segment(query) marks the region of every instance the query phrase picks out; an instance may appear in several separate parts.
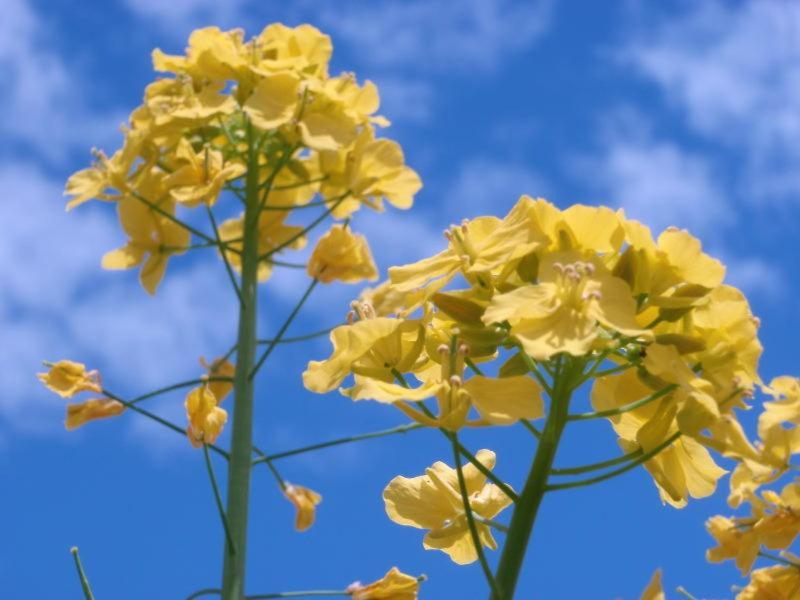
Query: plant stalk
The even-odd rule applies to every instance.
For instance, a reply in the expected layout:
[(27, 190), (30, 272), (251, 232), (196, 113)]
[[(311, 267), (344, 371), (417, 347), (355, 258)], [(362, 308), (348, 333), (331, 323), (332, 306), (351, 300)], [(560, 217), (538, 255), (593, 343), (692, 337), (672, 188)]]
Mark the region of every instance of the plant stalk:
[(568, 361), (564, 368), (560, 369), (553, 383), (553, 392), (546, 422), (540, 438), (527, 480), (517, 502), (509, 525), (509, 529), (495, 577), (499, 594), (491, 596), (492, 600), (510, 600), (514, 598), (514, 594), (530, 537), (541, 501), (546, 491), (548, 475), (552, 467), (560, 439), (568, 419), (569, 403), (572, 391), (570, 379), (570, 365)]
[(237, 358), (234, 379), (233, 417), (228, 478), (226, 515), (233, 544), (225, 543), (222, 588), (222, 600), (242, 600), (245, 596), (245, 579), (250, 480), (251, 475), (254, 380), (248, 377), (253, 368), (257, 343), (256, 332), (257, 312), (258, 223), (260, 202), (259, 191), (259, 167), (252, 132), (252, 126), (248, 123), (248, 167), (246, 179), (244, 226), (241, 260), (241, 298), (237, 345)]

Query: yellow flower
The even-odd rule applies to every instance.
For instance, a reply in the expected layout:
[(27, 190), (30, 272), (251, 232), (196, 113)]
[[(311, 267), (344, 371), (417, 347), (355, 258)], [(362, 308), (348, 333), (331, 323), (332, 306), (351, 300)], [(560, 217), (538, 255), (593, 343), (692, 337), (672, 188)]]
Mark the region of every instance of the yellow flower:
[(420, 582), (424, 577), (416, 578), (401, 572), (397, 567), (392, 567), (382, 579), (365, 585), (358, 582), (348, 585), (347, 591), (351, 596), (352, 600), (417, 600)]
[(657, 569), (653, 574), (651, 579), (647, 586), (640, 597), (640, 600), (665, 600), (665, 596), (662, 585), (662, 574), (660, 569)]
[(362, 306), (356, 302), (354, 307), (367, 317), (353, 323), (335, 328), (330, 335), (333, 351), (330, 357), (323, 361), (310, 361), (307, 369), (303, 374), (303, 383), (308, 390), (319, 393), (325, 393), (337, 388), (351, 372), (390, 382), (394, 379), (392, 368), (404, 373), (411, 370), (419, 357), (423, 347), (424, 337), (424, 320), (407, 320), (385, 317), (370, 318), (372, 308), (367, 304)]
[[(287, 249), (302, 249), (306, 243), (306, 237), (299, 234), (304, 230), (302, 226), (287, 225), (284, 222), (290, 211), (276, 210), (266, 210), (259, 215), (258, 228), (258, 251), (260, 255), (279, 247)], [(235, 270), (241, 271), (241, 256), (242, 242), (244, 231), (244, 217), (227, 220), (220, 224), (218, 229), (221, 241), (225, 242), (232, 250), (225, 250), (225, 254), (228, 261)], [(258, 262), (258, 280), (264, 282), (271, 276), (273, 265), (269, 259)]]
[(127, 189), (127, 177), (141, 147), (142, 136), (136, 132), (126, 131), (124, 147), (117, 151), (109, 158), (101, 151), (95, 151), (96, 164), (89, 168), (78, 171), (68, 178), (65, 188), (64, 195), (74, 197), (65, 205), (68, 211), (91, 199), (97, 199), (113, 201), (119, 198), (106, 192), (110, 188), (121, 190)]
[(319, 156), (319, 172), (326, 177), (320, 188), (321, 195), (329, 199), (350, 195), (338, 204), (331, 214), (338, 218), (347, 217), (364, 204), (378, 211), (384, 211), (383, 200), (387, 200), (394, 208), (407, 209), (412, 206), (414, 195), (422, 188), (422, 183), (417, 173), (406, 165), (402, 149), (396, 142), (386, 139), (375, 139), (374, 131), (370, 126), (365, 126), (352, 146), (335, 151), (321, 152)]
[[(221, 378), (232, 378), (235, 371), (234, 365), (228, 361), (221, 358), (215, 359), (210, 365), (201, 357), (200, 362), (203, 367), (207, 369), (208, 373), (202, 377), (206, 382), (191, 390), (186, 397), (184, 404), (189, 422), (187, 429), (187, 435), (192, 446), (199, 448), (204, 444), (214, 444), (221, 432), (228, 418), (227, 412), (218, 406), (233, 389), (233, 382)], [(208, 382), (209, 377), (219, 378)]]
[(249, 45), (248, 49), (255, 58), (256, 66), (255, 71), (265, 74), (276, 71), (289, 69), (310, 77), (325, 78), (328, 73), (328, 66), (333, 50), (331, 39), (310, 24), (304, 24), (291, 28), (276, 22), (267, 26)]
[(716, 547), (708, 549), (706, 553), (706, 558), (709, 562), (716, 563), (735, 558), (737, 566), (743, 574), (749, 571), (757, 557), (760, 547), (759, 539), (750, 526), (740, 526), (736, 519), (728, 518), (717, 514), (706, 522), (706, 528), (717, 543)]
[(307, 269), (309, 275), (324, 283), (328, 283), (338, 280), (348, 283), (355, 283), (365, 280), (375, 281), (378, 276), (377, 270), (365, 236), (352, 233), (349, 227), (337, 224), (332, 226), (330, 230), (320, 238), (308, 262)]
[(245, 52), (242, 30), (237, 29), (225, 32), (216, 27), (207, 27), (195, 30), (190, 34), (186, 56), (165, 55), (160, 49), (155, 49), (152, 54), (153, 66), (156, 71), (188, 75), (198, 80), (209, 79), (227, 80), (239, 77), (248, 67), (248, 57)]
[(764, 403), (764, 411), (759, 416), (758, 426), (759, 434), (763, 439), (773, 427), (778, 427), (783, 423), (791, 423), (795, 425), (800, 425), (800, 379), (787, 376), (773, 378), (765, 392), (773, 397), (774, 401)]
[[(183, 254), (190, 241), (190, 233), (171, 220), (156, 212), (135, 198), (126, 198), (118, 202), (118, 212), (120, 223), (130, 239), (125, 246), (104, 254), (102, 261), (103, 268), (112, 270), (132, 268), (144, 263), (140, 274), (141, 283), (148, 293), (154, 294), (165, 273), (169, 257), (176, 254)], [(163, 203), (161, 208), (168, 212), (172, 212), (173, 208)]]
[(298, 531), (305, 531), (313, 525), (315, 518), (315, 508), (322, 500), (322, 496), (308, 488), (287, 483), (283, 490), (284, 496), (296, 507), (296, 514), (295, 529)]
[[(685, 507), (688, 497), (701, 498), (711, 495), (716, 488), (716, 481), (727, 472), (716, 465), (708, 451), (697, 440), (684, 436), (677, 439), (643, 464), (653, 477), (662, 500), (677, 508)], [(678, 431), (675, 422), (677, 408), (673, 399), (667, 397), (659, 401), (651, 402), (640, 407), (609, 418), (619, 438), (620, 447), (627, 453), (641, 450), (646, 453), (652, 451), (661, 445)], [(609, 410), (643, 399), (654, 391), (642, 383), (634, 371), (626, 371), (620, 375), (596, 378), (592, 391), (591, 400), (596, 411)]]
[(526, 196), (522, 197), (503, 220), (493, 217), (479, 217), (450, 228), (445, 233), (448, 242), (448, 248), (434, 256), (409, 265), (389, 268), (389, 276), (394, 287), (401, 291), (409, 291), (426, 286), (425, 299), (442, 288), (460, 271), (472, 285), (487, 286), (492, 285), (489, 275), (495, 270), (499, 276), (506, 272), (513, 272), (517, 264), (525, 256), (548, 243), (548, 239), (535, 220), (537, 202)]
[(800, 558), (789, 553), (783, 553), (785, 558), (793, 563), (792, 565), (779, 565), (760, 569), (753, 571), (749, 583), (736, 595), (736, 600), (796, 600), (800, 589)]
[(44, 363), (50, 367), (49, 372), (36, 374), (38, 378), (47, 388), (64, 398), (71, 398), (82, 391), (91, 391), (97, 393), (103, 393), (99, 374), (96, 370), (87, 371), (84, 364), (62, 359), (56, 363)]
[(241, 175), (245, 172), (245, 167), (241, 164), (230, 162), (224, 165), (224, 160), (221, 152), (206, 146), (198, 152), (194, 152), (191, 143), (182, 137), (175, 151), (174, 157), (177, 168), (165, 178), (164, 185), (170, 188), (170, 196), (177, 202), (190, 207), (195, 207), (202, 203), (211, 206), (215, 204), (225, 182)]
[(626, 283), (608, 273), (600, 263), (579, 260), (575, 253), (549, 254), (543, 259), (539, 269), (539, 281), (493, 297), (482, 319), (486, 324), (509, 322), (511, 333), (519, 340), (526, 352), (536, 360), (545, 360), (562, 351), (581, 357), (590, 351), (603, 329), (646, 340), (652, 339), (652, 333), (639, 327), (635, 319), (636, 303)]
[(195, 448), (199, 448), (206, 444), (214, 444), (222, 431), (228, 417), (227, 412), (218, 406), (218, 401), (208, 386), (203, 385), (191, 390), (186, 397), (184, 404), (189, 422), (187, 430), (187, 435), (190, 442)]
[[(456, 470), (441, 462), (435, 462), (422, 476), (411, 478), (397, 476), (388, 484), (383, 493), (387, 513), (390, 519), (399, 524), (429, 530), (424, 538), (423, 545), (426, 549), (437, 549), (445, 551), (456, 564), (468, 564), (477, 560), (477, 555), (466, 519)], [(486, 484), (486, 477), (472, 465), (468, 463), (463, 469), (471, 509), (477, 518), (476, 525), (482, 545), (494, 550), (498, 546), (487, 524), (479, 519), (492, 519), (512, 502), (495, 484)], [(486, 468), (493, 469), (495, 462), (495, 454), (488, 450), (479, 450), (476, 457)]]
[(67, 413), (65, 424), (67, 430), (72, 430), (81, 426), (90, 421), (116, 416), (121, 414), (125, 410), (125, 406), (118, 401), (107, 398), (96, 398), (80, 403), (67, 404)]

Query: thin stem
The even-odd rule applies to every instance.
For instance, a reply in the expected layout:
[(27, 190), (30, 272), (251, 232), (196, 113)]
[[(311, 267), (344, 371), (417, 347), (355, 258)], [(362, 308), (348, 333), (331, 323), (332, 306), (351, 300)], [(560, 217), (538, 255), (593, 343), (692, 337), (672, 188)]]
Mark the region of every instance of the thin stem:
[(253, 466), (262, 462), (268, 462), (322, 449), (339, 445), (404, 433), (425, 427), (425, 426), (419, 423), (409, 423), (392, 428), (368, 433), (349, 436), (294, 449), (269, 455), (264, 455), (253, 460)]
[[(321, 200), (302, 204), (286, 204), (282, 205), (278, 204), (265, 205), (262, 209), (262, 211), (277, 210), (285, 211), (312, 208), (320, 206), (326, 206), (330, 204), (332, 200)], [(277, 187), (272, 189), (278, 190), (281, 189)]]
[(259, 188), (263, 188), (263, 193), (258, 208), (259, 214), (267, 204), (268, 197), (271, 191), (273, 182), (283, 168), (289, 161), (295, 152), (300, 147), (300, 143), (295, 145), (286, 150), (275, 166), (272, 171), (268, 176), (264, 183), (260, 184)]
[(278, 191), (293, 189), (320, 182), (325, 181), (330, 176), (325, 175), (317, 178), (313, 178), (308, 180), (301, 181), (290, 184), (281, 185), (272, 187), (273, 190)]
[(143, 401), (175, 390), (202, 384), (205, 383), (219, 381), (225, 381), (230, 382), (234, 380), (230, 377), (216, 376), (210, 376), (205, 378), (197, 378), (169, 385), (136, 397), (129, 401), (129, 404), (136, 404)]
[(283, 592), (266, 594), (250, 595), (245, 597), (245, 600), (264, 600), (280, 598), (322, 597), (338, 597), (351, 596), (352, 594), (346, 590), (313, 590), (309, 591)]
[[(284, 337), (276, 342), (282, 344), (294, 343), (308, 340), (328, 334), (332, 331), (333, 327), (328, 327), (328, 328), (304, 335), (291, 337)], [(276, 338), (268, 339), (261, 339), (257, 340), (258, 345), (272, 344)]]
[(271, 265), (280, 266), (288, 268), (301, 269), (306, 269), (307, 265), (304, 263), (296, 263), (272, 259), (268, 261)]
[(533, 360), (524, 350), (521, 345), (519, 347), (519, 351), (525, 363), (529, 370), (534, 376), (543, 389), (551, 396), (553, 392), (551, 386), (547, 382), (539, 370), (536, 363)]
[(224, 508), (222, 497), (214, 471), (207, 444), (203, 444), (203, 453), (207, 471), (212, 488), (216, 505), (224, 530), (226, 539), (230, 547), (230, 551), (235, 554), (236, 552), (235, 546), (231, 536)]
[(676, 587), (676, 592), (682, 596), (687, 600), (698, 600), (698, 599), (681, 586)]
[(475, 373), (480, 376), (483, 376), (484, 374), (481, 369), (477, 366), (471, 358), (465, 355), (464, 360), (466, 365)]
[(607, 376), (619, 373), (627, 370), (634, 366), (633, 364), (625, 364), (617, 367), (611, 368), (604, 370), (595, 372), (593, 376), (598, 378)]
[(646, 405), (667, 395), (677, 388), (677, 384), (671, 384), (658, 391), (637, 401), (632, 402), (613, 409), (586, 413), (573, 414), (568, 416), (568, 420), (572, 421), (577, 420), (583, 420), (610, 417), (625, 413), (636, 409)]
[(546, 491), (548, 475), (553, 463), (560, 439), (567, 422), (568, 409), (573, 389), (572, 373), (582, 371), (583, 365), (578, 361), (562, 364), (560, 356), (558, 366), (553, 382), (553, 392), (545, 425), (525, 484), (518, 503), (516, 503), (496, 574), (496, 578), (500, 593), (494, 596), (492, 600), (511, 600), (515, 595), (515, 589), (539, 507)]
[[(102, 393), (105, 396), (122, 404), (127, 408), (144, 416), (166, 427), (182, 436), (186, 436), (186, 430), (168, 420), (161, 417), (136, 405), (131, 402), (125, 400), (103, 388)], [(209, 447), (219, 455), (229, 458), (229, 453), (216, 445), (209, 445)]]
[(252, 450), (254, 385), (251, 376), (256, 349), (258, 242), (259, 164), (254, 141), (252, 124), (247, 121), (247, 159), (245, 207), (241, 256), (241, 299), (237, 340), (237, 358), (234, 379), (233, 417), (227, 491), (227, 519), (236, 552), (231, 552), (229, 545), (225, 543), (222, 589), (223, 600), (240, 600), (244, 598)]
[(491, 569), (486, 558), (477, 528), (469, 500), (469, 494), (463, 472), (461, 461), (461, 457), (457, 442), (457, 434), (453, 433), (451, 437), (454, 458), (461, 497), (470, 533), (475, 550), (486, 579), (494, 597), (498, 595), (498, 589)]
[(226, 253), (226, 248), (223, 248), (223, 243), (220, 237), (219, 231), (215, 217), (210, 207), (206, 206), (208, 216), (211, 223), (218, 246), (219, 252), (221, 255), (231, 284), (241, 305), (243, 301), (241, 291), (232, 267)]
[(291, 236), (282, 243), (260, 255), (257, 260), (261, 261), (266, 260), (271, 256), (289, 246), (312, 230), (328, 216), (349, 196), (350, 192), (347, 192), (340, 197), (320, 215), (302, 230)]
[(591, 478), (583, 480), (551, 485), (547, 485), (547, 491), (552, 491), (586, 486), (604, 481), (622, 474), (646, 462), (668, 447), (682, 435), (680, 430), (650, 451), (642, 454), (639, 458), (632, 461), (628, 464), (607, 473)]
[(475, 520), (486, 525), (504, 533), (507, 534), (509, 530), (508, 526), (507, 526), (492, 519), (473, 514)]
[(603, 469), (612, 466), (634, 460), (642, 455), (641, 447), (640, 449), (618, 457), (600, 462), (593, 463), (578, 467), (560, 468), (551, 468), (550, 475), (557, 476), (576, 475)]
[[(465, 447), (456, 439), (454, 440), (451, 432), (443, 428), (438, 428), (447, 439), (456, 444), (462, 456), (466, 459), (494, 484), (510, 499), (514, 502), (519, 501), (519, 496), (504, 482), (500, 479), (490, 470), (486, 467)], [(391, 372), (401, 386), (408, 388), (409, 386), (402, 374), (396, 369), (392, 369)], [(433, 419), (434, 415), (423, 402), (416, 402), (417, 407), (428, 417)]]
[(541, 439), (542, 433), (532, 424), (526, 419), (520, 419), (520, 423), (531, 433), (539, 440)]
[(280, 342), (284, 334), (295, 318), (304, 304), (319, 282), (315, 277), (312, 281), (281, 327), (273, 340), (259, 358), (248, 375), (248, 379), (252, 380), (260, 368), (274, 349)]
[(88, 579), (86, 576), (82, 563), (79, 556), (79, 552), (77, 547), (72, 547), (70, 551), (73, 556), (77, 572), (84, 596), (86, 600), (94, 600), (94, 596), (91, 589)]
[(184, 229), (206, 241), (216, 244), (216, 241), (208, 235), (181, 220), (135, 191), (131, 191), (132, 196), (152, 209)]
[(223, 590), (216, 588), (205, 588), (207, 589), (202, 589), (195, 592), (186, 598), (186, 600), (195, 600), (203, 596), (214, 595), (221, 595)]
[(264, 452), (253, 445), (253, 452), (259, 456), (259, 459), (254, 459), (254, 461), (260, 460), (265, 463), (281, 489), (285, 491), (287, 485), (284, 479), (274, 465), (272, 460), (266, 456)]
[(765, 558), (776, 562), (786, 566), (790, 566), (800, 568), (800, 564), (791, 561), (780, 556), (777, 556), (766, 552), (760, 551), (758, 554), (759, 557)]

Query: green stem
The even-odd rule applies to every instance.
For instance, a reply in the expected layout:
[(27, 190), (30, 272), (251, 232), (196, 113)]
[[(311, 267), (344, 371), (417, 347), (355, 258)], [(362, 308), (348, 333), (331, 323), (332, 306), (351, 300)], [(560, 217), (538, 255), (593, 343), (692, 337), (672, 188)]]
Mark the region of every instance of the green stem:
[(461, 462), (461, 457), (457, 441), (457, 434), (453, 433), (451, 437), (454, 458), (462, 504), (464, 509), (467, 522), (475, 551), (488, 584), (492, 592), (493, 596), (497, 596), (498, 590), (495, 580), (485, 555), (469, 500), (469, 494), (466, 485)]
[(213, 468), (207, 444), (203, 444), (203, 448), (204, 460), (214, 496), (216, 506), (218, 510), (224, 530), (227, 542), (230, 546), (231, 552), (235, 553), (235, 546), (232, 539), (226, 517), (222, 497)]
[(615, 458), (600, 462), (584, 465), (579, 467), (559, 468), (552, 468), (550, 474), (554, 476), (576, 475), (602, 469), (636, 459), (642, 455), (642, 449), (637, 450)]
[(220, 237), (219, 231), (215, 217), (210, 207), (206, 206), (208, 216), (214, 232), (214, 236), (217, 242), (219, 252), (223, 260), (225, 268), (232, 286), (241, 306), (242, 300), (242, 295), (235, 275), (227, 256), (226, 250)]
[(316, 218), (307, 226), (302, 230), (291, 236), (282, 243), (271, 249), (265, 252), (258, 257), (259, 261), (267, 260), (275, 254), (289, 246), (312, 230), (328, 216), (349, 196), (349, 191), (341, 196), (334, 202), (320, 215)]
[(504, 533), (507, 534), (509, 530), (508, 526), (492, 519), (483, 517), (473, 514), (475, 520), (486, 525)]
[(277, 593), (263, 594), (246, 596), (246, 600), (264, 600), (280, 598), (322, 597), (340, 597), (351, 596), (352, 594), (345, 590), (313, 590), (311, 591), (281, 592)]
[[(128, 401), (124, 400), (118, 396), (103, 388), (102, 393), (105, 396), (122, 404), (127, 408), (144, 416), (166, 427), (184, 437), (186, 436), (186, 430), (168, 420), (161, 417)], [(216, 445), (209, 445), (210, 448), (220, 455), (228, 459), (229, 453)]]
[(129, 404), (136, 404), (143, 401), (175, 390), (202, 384), (204, 383), (218, 381), (225, 381), (230, 382), (233, 378), (218, 376), (211, 376), (206, 378), (197, 378), (170, 385), (147, 393), (136, 397), (129, 401)]
[(526, 419), (520, 419), (520, 423), (535, 437), (540, 440), (543, 434), (531, 423)]
[(800, 568), (800, 564), (791, 561), (782, 557), (778, 556), (762, 551), (758, 553), (759, 557), (765, 558), (786, 566), (790, 566)]
[(276, 342), (276, 338), (268, 339), (260, 339), (256, 342), (260, 345), (263, 345), (275, 343), (279, 343), (283, 344), (299, 342), (308, 340), (328, 334), (333, 328), (329, 327), (322, 330), (300, 336), (290, 337), (284, 337)]
[(680, 431), (678, 431), (663, 442), (648, 452), (643, 454), (638, 458), (619, 468), (604, 474), (591, 478), (583, 480), (551, 485), (546, 486), (547, 491), (552, 491), (586, 486), (601, 482), (622, 474), (640, 465), (649, 460), (668, 447), (682, 435)]
[(568, 416), (568, 420), (584, 420), (602, 418), (614, 416), (637, 409), (650, 403), (660, 398), (669, 394), (677, 388), (677, 384), (671, 384), (652, 394), (639, 400), (621, 406), (614, 409), (585, 413), (573, 414)]
[(253, 367), (256, 348), (258, 244), (259, 192), (259, 165), (253, 138), (252, 126), (248, 121), (247, 128), (248, 151), (246, 179), (246, 197), (241, 255), (241, 298), (237, 344), (237, 357), (234, 378), (233, 418), (228, 476), (227, 519), (236, 552), (232, 552), (229, 544), (225, 543), (222, 589), (222, 600), (240, 600), (244, 598), (250, 482), (251, 475), (254, 383), (249, 375)]
[(78, 547), (72, 547), (70, 551), (72, 553), (84, 596), (86, 600), (94, 600), (94, 596), (84, 570), (79, 555)]
[(213, 588), (207, 588), (196, 591), (186, 598), (186, 600), (195, 600), (204, 596), (215, 595), (221, 595), (222, 591), (221, 589)]
[(207, 242), (215, 244), (218, 243), (213, 238), (181, 220), (162, 208), (157, 204), (152, 202), (140, 194), (134, 191), (131, 191), (132, 196), (153, 210), (176, 224), (182, 228)]
[(547, 481), (563, 431), (567, 422), (569, 404), (572, 392), (571, 371), (571, 364), (567, 363), (566, 367), (558, 369), (553, 384), (553, 392), (546, 421), (529, 474), (513, 513), (509, 526), (509, 530), (495, 577), (500, 593), (493, 596), (492, 600), (511, 600), (514, 596), (516, 586), (539, 507), (547, 488)]
[[(272, 341), (261, 355), (248, 375), (248, 379), (252, 380), (255, 376), (260, 368), (280, 341), (288, 328), (319, 282), (315, 277), (312, 281), (281, 327)], [(257, 344), (257, 340), (253, 340)]]
[(393, 428), (362, 434), (340, 438), (307, 446), (270, 455), (261, 456), (253, 460), (253, 465), (263, 462), (268, 462), (338, 445), (403, 433), (422, 428), (425, 426), (418, 423), (407, 423)]

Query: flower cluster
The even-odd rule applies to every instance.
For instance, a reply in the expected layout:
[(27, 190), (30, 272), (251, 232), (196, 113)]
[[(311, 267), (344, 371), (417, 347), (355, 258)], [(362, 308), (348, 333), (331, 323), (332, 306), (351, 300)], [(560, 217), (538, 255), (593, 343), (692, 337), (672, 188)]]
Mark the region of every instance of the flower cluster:
[[(258, 220), (259, 280), (267, 280), (275, 263), (274, 256), (284, 250), (302, 248), (306, 242), (306, 227), (286, 223), (293, 211), (322, 204), (336, 219), (344, 219), (364, 205), (381, 211), (385, 200), (397, 208), (408, 209), (422, 184), (414, 171), (407, 167), (399, 144), (376, 136), (376, 128), (390, 124), (377, 113), (379, 101), (377, 86), (368, 81), (361, 86), (350, 72), (331, 77), (327, 69), (333, 50), (330, 38), (308, 24), (292, 28), (273, 23), (247, 42), (241, 30), (222, 31), (214, 26), (192, 32), (185, 55), (175, 56), (153, 51), (154, 69), (173, 76), (158, 79), (146, 87), (143, 104), (134, 110), (124, 131), (124, 146), (109, 157), (95, 150), (96, 164), (73, 175), (66, 184), (69, 210), (93, 198), (114, 202), (128, 243), (102, 257), (104, 269), (127, 269), (141, 266), (140, 280), (147, 291), (154, 294), (171, 257), (198, 246), (215, 247), (234, 268), (240, 268), (245, 216), (226, 220), (207, 235), (180, 219), (182, 210), (203, 207), (210, 212), (225, 189), (240, 197), (257, 192), (261, 210)], [(338, 279), (351, 282), (375, 277), (375, 267), (364, 238), (336, 225), (317, 247), (309, 273), (316, 278), (325, 268), (323, 282)], [(201, 237), (200, 244), (192, 244), (192, 236)]]
[[(546, 417), (542, 396), (564, 394), (553, 388), (557, 379), (565, 382), (570, 391), (592, 381), (591, 399), (595, 412), (565, 418), (608, 417), (628, 458), (639, 458), (652, 476), (663, 501), (679, 508), (689, 499), (711, 495), (725, 470), (716, 465), (709, 450), (729, 457), (741, 443), (735, 411), (760, 383), (757, 368), (762, 348), (757, 336), (758, 323), (741, 291), (724, 283), (724, 265), (703, 252), (700, 242), (684, 230), (669, 228), (654, 239), (648, 227), (610, 208), (576, 205), (562, 211), (548, 201), (523, 196), (504, 218), (480, 217), (445, 230), (447, 245), (440, 253), (410, 265), (390, 268), (388, 280), (353, 303), (349, 323), (332, 330), (333, 353), (327, 360), (310, 362), (303, 379), (307, 389), (322, 393), (335, 389), (354, 400), (371, 400), (393, 405), (419, 423), (454, 433), (464, 426), (510, 425)], [(436, 532), (460, 530), (456, 516), (430, 510), (414, 518), (400, 516), (390, 498), (416, 499), (422, 494), (453, 495), (435, 466), (422, 480), (395, 479), (387, 490), (387, 507), (393, 520), (432, 530), (425, 543), (430, 548)], [(461, 563), (475, 556), (451, 551), (453, 558)], [(353, 386), (339, 387), (352, 374)]]
[[(706, 526), (718, 545), (708, 550), (707, 559), (711, 562), (733, 560), (743, 575), (749, 574), (750, 580), (737, 596), (737, 600), (756, 600), (760, 598), (773, 598), (777, 600), (791, 600), (800, 592), (800, 558), (788, 551), (800, 532), (800, 478), (795, 477), (783, 486), (779, 494), (772, 490), (758, 491), (761, 486), (774, 483), (797, 468), (790, 464), (790, 458), (800, 451), (800, 430), (796, 427), (800, 422), (800, 379), (785, 376), (774, 378), (764, 391), (773, 397), (773, 401), (765, 403), (758, 420), (758, 441), (751, 444), (737, 425), (730, 425), (730, 442), (725, 454), (737, 462), (731, 477), (731, 490), (727, 501), (733, 508), (748, 504), (750, 508), (749, 516), (727, 517), (718, 514), (707, 521)], [(760, 557), (777, 564), (752, 570), (755, 563)], [(778, 557), (770, 553), (778, 551)]]

